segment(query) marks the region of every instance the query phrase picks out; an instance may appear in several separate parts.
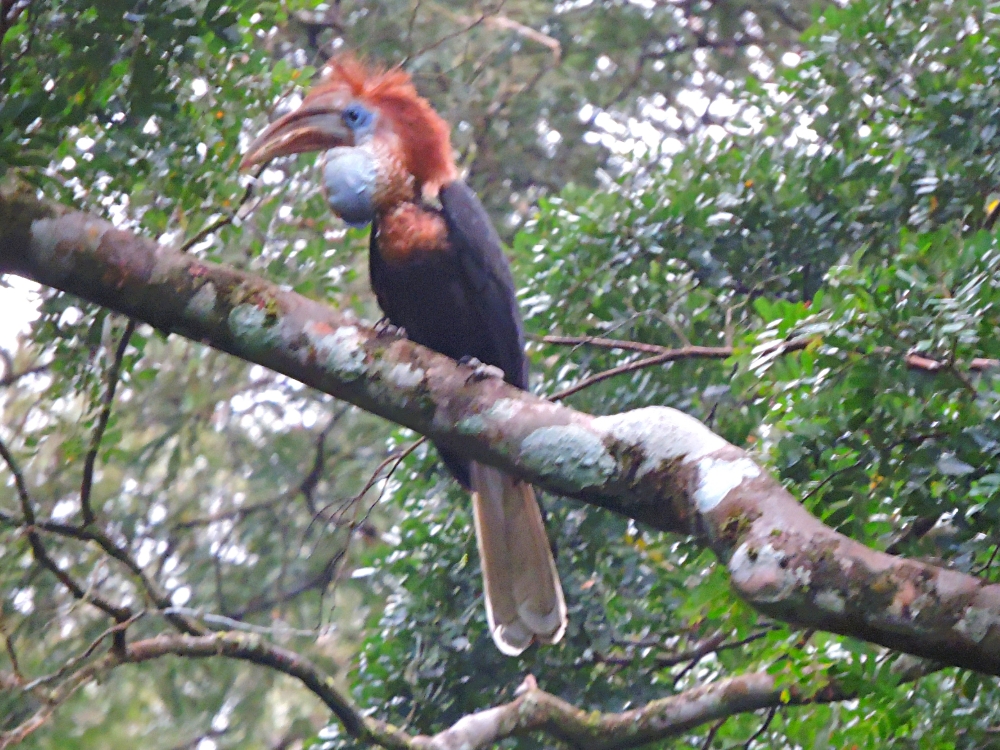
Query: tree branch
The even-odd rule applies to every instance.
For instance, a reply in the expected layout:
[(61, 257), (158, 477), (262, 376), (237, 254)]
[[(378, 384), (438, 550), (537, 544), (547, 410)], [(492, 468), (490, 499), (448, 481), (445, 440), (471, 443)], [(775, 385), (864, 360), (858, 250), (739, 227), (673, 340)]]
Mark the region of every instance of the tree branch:
[[(112, 651), (66, 681), (71, 687), (122, 664), (135, 664), (168, 656), (191, 658), (225, 657), (260, 665), (296, 678), (334, 713), (351, 736), (383, 747), (402, 750), (474, 750), (490, 747), (506, 738), (538, 731), (580, 750), (616, 750), (636, 747), (687, 732), (703, 724), (740, 713), (797, 705), (845, 700), (857, 696), (818, 672), (807, 677), (802, 684), (791, 684), (778, 675), (760, 672), (723, 679), (619, 713), (587, 712), (537, 687), (534, 677), (527, 676), (514, 701), (468, 715), (434, 736), (412, 736), (385, 722), (364, 715), (321, 668), (301, 656), (252, 633), (223, 632), (200, 636), (166, 633), (130, 644), (122, 655)], [(901, 681), (912, 681), (935, 669), (935, 665), (903, 658), (892, 669)], [(53, 692), (57, 696), (68, 691), (64, 687)], [(1, 749), (7, 736), (0, 735)]]
[(126, 662), (139, 663), (169, 655), (199, 658), (225, 656), (269, 667), (298, 679), (325, 703), (343, 724), (346, 731), (357, 738), (367, 735), (365, 720), (347, 696), (341, 693), (329, 676), (318, 667), (296, 653), (270, 643), (257, 634), (224, 632), (200, 636), (163, 634), (150, 639), (134, 642), (127, 649)]
[(81, 509), (84, 526), (92, 525), (96, 520), (91, 501), (94, 470), (104, 433), (109, 423), (115, 394), (119, 380), (121, 367), (126, 348), (136, 327), (136, 322), (130, 319), (115, 351), (114, 357), (107, 375), (108, 380), (102, 402), (102, 406), (98, 421), (92, 433), (89, 448), (85, 458), (80, 493)]
[[(539, 342), (553, 345), (574, 346), (591, 346), (605, 349), (642, 352), (653, 356), (596, 375), (572, 387), (573, 392), (595, 382), (598, 377), (602, 379), (633, 370), (665, 362), (687, 359), (725, 359), (737, 352), (734, 346), (711, 347), (703, 346), (688, 346), (674, 349), (644, 342), (596, 337), (547, 335), (534, 338)], [(912, 353), (904, 354), (904, 361), (909, 368), (934, 373), (954, 366), (949, 363)], [(773, 347), (764, 353), (773, 355), (777, 349), (782, 353), (800, 351), (814, 341), (813, 337), (804, 336), (774, 343)], [(964, 364), (970, 371), (979, 372), (1000, 367), (1000, 360), (976, 357)], [(879, 351), (887, 355), (894, 354), (893, 350), (886, 348)]]
[(50, 365), (35, 365), (20, 371), (14, 372), (15, 371), (6, 372), (0, 379), (0, 387), (8, 387), (15, 384), (22, 379), (31, 375), (39, 374), (48, 371)]
[(860, 638), (883, 646), (989, 674), (1000, 675), (1000, 586), (958, 572), (874, 551), (824, 526), (746, 454), (689, 416), (668, 407), (650, 407), (598, 418), (535, 397), (496, 379), (478, 380), (472, 369), (406, 340), (381, 337), (347, 313), (337, 311), (246, 273), (196, 260), (116, 228), (99, 219), (39, 201), (32, 193), (0, 192), (0, 271), (17, 273), (262, 365), (419, 432), (461, 456), (491, 464), (549, 490), (605, 508), (666, 531), (688, 534), (713, 550), (727, 568), (734, 590), (760, 612), (780, 620)]
[[(25, 533), (35, 561), (43, 568), (49, 570), (56, 578), (76, 599), (90, 603), (120, 623), (127, 621), (133, 616), (130, 608), (118, 606), (96, 593), (86, 590), (52, 559), (42, 542), (36, 526), (36, 516), (31, 498), (22, 471), (6, 444), (0, 439), (0, 456), (13, 476), (20, 504)], [(17, 523), (16, 519), (5, 519), (6, 523)]]
[[(170, 596), (151, 578), (144, 571), (128, 550), (118, 545), (103, 531), (93, 525), (79, 527), (52, 521), (38, 520), (33, 528), (57, 535), (95, 543), (103, 552), (120, 563), (132, 574), (144, 591), (147, 598), (156, 608), (162, 611), (172, 608)], [(182, 632), (193, 634), (202, 633), (206, 630), (196, 622), (180, 615), (167, 613), (166, 617)]]

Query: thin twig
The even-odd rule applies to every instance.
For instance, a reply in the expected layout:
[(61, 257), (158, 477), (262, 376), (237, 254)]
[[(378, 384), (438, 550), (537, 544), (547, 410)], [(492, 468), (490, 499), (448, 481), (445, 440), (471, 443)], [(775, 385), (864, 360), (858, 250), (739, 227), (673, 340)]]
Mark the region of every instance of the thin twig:
[(263, 167), (260, 167), (248, 183), (243, 195), (234, 208), (221, 216), (215, 221), (204, 227), (192, 237), (186, 241), (178, 248), (178, 252), (185, 253), (192, 247), (200, 242), (213, 233), (230, 224), (236, 219), (240, 211), (252, 195), (256, 183), (256, 179)]
[(287, 501), (288, 496), (284, 494), (274, 498), (245, 506), (224, 510), (205, 516), (201, 516), (187, 520), (179, 521), (172, 527), (176, 529), (188, 529), (212, 524), (221, 521), (235, 518), (240, 521), (255, 513), (273, 508), (277, 504)]
[(775, 717), (779, 707), (777, 705), (771, 707), (768, 711), (767, 717), (759, 729), (744, 743), (740, 747), (744, 748), (744, 750), (748, 750), (753, 743), (755, 741), (764, 734)]
[(20, 501), (25, 523), (31, 526), (35, 521), (35, 516), (27, 486), (23, 475), (16, 461), (4, 441), (0, 438), (0, 455), (7, 465), (8, 469), (14, 477), (15, 485)]
[(363, 489), (352, 501), (360, 510), (360, 501), (378, 480), (378, 475), (391, 459), (395, 461), (384, 478), (384, 482), (378, 496), (368, 509), (363, 517), (359, 520), (356, 512), (351, 524), (350, 531), (343, 552), (344, 564), (339, 567), (331, 584), (331, 589), (336, 590), (346, 565), (347, 557), (355, 530), (367, 522), (373, 510), (381, 501), (392, 476), (405, 459), (427, 440), (424, 436), (413, 443), (400, 453), (389, 458), (382, 462), (370, 478)]
[(860, 459), (852, 464), (842, 467), (831, 472), (814, 487), (809, 490), (801, 497), (800, 502), (804, 503), (815, 495), (825, 486), (834, 479), (844, 473), (858, 468), (864, 463), (864, 459)]
[[(696, 643), (688, 649), (682, 652), (654, 656), (654, 663), (661, 668), (671, 667), (695, 659), (699, 659), (709, 654), (739, 648), (766, 637), (774, 628), (768, 627), (737, 641), (724, 642), (725, 634), (717, 633), (703, 640)], [(625, 665), (633, 663), (637, 659), (629, 656), (601, 656), (595, 656), (595, 661), (611, 664), (621, 664)], [(624, 642), (629, 651), (635, 648), (644, 648), (661, 645), (655, 641), (650, 643), (643, 642), (637, 643)]]
[[(94, 525), (78, 527), (51, 521), (37, 521), (35, 528), (58, 535), (93, 542), (109, 556), (123, 565), (138, 581), (151, 603), (160, 611), (168, 610), (172, 605), (170, 596), (158, 586), (156, 582), (147, 575), (142, 568), (126, 549), (116, 544), (109, 536)], [(197, 623), (178, 615), (167, 615), (168, 619), (183, 633), (200, 634), (206, 632)]]
[(990, 570), (995, 560), (1000, 549), (1000, 544), (994, 544), (992, 553), (986, 563), (978, 569), (974, 569), (973, 573), (978, 576), (981, 576)]
[(94, 524), (95, 516), (91, 503), (94, 469), (104, 433), (110, 420), (111, 413), (125, 351), (137, 325), (135, 319), (129, 319), (115, 352), (114, 358), (108, 372), (108, 382), (102, 402), (102, 409), (96, 426), (92, 434), (89, 449), (85, 459), (80, 494), (82, 516), (84, 525)]
[(14, 477), (23, 515), (27, 538), (34, 558), (41, 567), (50, 571), (71, 593), (76, 599), (90, 603), (120, 623), (128, 620), (133, 615), (129, 608), (115, 605), (100, 595), (87, 591), (79, 584), (51, 558), (44, 546), (36, 528), (36, 517), (29, 492), (20, 469), (5, 443), (0, 439), (0, 453)]
[[(735, 350), (731, 347), (711, 347), (690, 345), (673, 349), (659, 348), (654, 356), (638, 360), (598, 373), (583, 380), (571, 387), (550, 397), (554, 401), (561, 400), (595, 384), (616, 376), (674, 361), (689, 359), (725, 359), (733, 355)], [(604, 348), (617, 348), (648, 352), (656, 345), (587, 337), (554, 337), (552, 343), (561, 344), (584, 345), (591, 344)], [(807, 337), (798, 337), (792, 339), (772, 342), (762, 348), (769, 354), (773, 352), (783, 353), (802, 350), (814, 339)]]
[(5, 630), (3, 634), (6, 652), (10, 661), (14, 676), (18, 684), (23, 684), (24, 677), (20, 670), (19, 662), (13, 642), (9, 634)]
[(126, 620), (109, 627), (93, 640), (89, 646), (79, 655), (69, 660), (53, 673), (36, 678), (22, 688), (26, 692), (31, 691), (60, 679), (90, 657), (105, 638), (121, 633), (144, 615), (145, 611), (139, 611)]
[(413, 5), (408, 24), (406, 37), (407, 49), (407, 58), (412, 58), (414, 54), (414, 43), (413, 36), (416, 20), (421, 8), (422, 0), (416, 0)]
[(466, 34), (485, 22), (490, 17), (499, 14), (504, 4), (502, 0), (494, 10), (485, 10), (478, 18), (470, 20), (465, 27), (459, 29), (444, 35), (413, 54), (409, 55), (400, 62), (400, 67), (406, 67), (411, 60), (427, 53), (433, 50), (452, 39)]
[(724, 359), (732, 355), (732, 351), (727, 347), (713, 347), (692, 346), (663, 352), (659, 354), (629, 363), (598, 373), (583, 380), (571, 387), (548, 398), (553, 401), (562, 400), (585, 389), (610, 378), (674, 361), (693, 358)]
[(255, 596), (240, 608), (229, 612), (229, 618), (239, 622), (248, 616), (257, 613), (272, 610), (276, 605), (285, 603), (309, 591), (316, 590), (323, 592), (332, 580), (338, 563), (344, 556), (346, 547), (337, 552), (327, 561), (319, 572), (304, 580), (297, 585), (280, 591), (273, 597)]
[(313, 523), (318, 519), (322, 519), (328, 522), (332, 521), (337, 517), (343, 515), (347, 509), (359, 502), (373, 487), (381, 478), (381, 473), (386, 467), (395, 462), (393, 468), (389, 473), (386, 478), (390, 477), (400, 462), (408, 456), (418, 447), (427, 441), (427, 437), (422, 437), (400, 452), (394, 453), (383, 460), (373, 471), (363, 488), (354, 496), (340, 503), (336, 510), (326, 515), (333, 503), (331, 503), (319, 510), (313, 519)]
[(315, 638), (323, 634), (323, 631), (292, 628), (288, 626), (261, 626), (246, 622), (223, 615), (206, 612), (198, 609), (183, 607), (171, 607), (160, 612), (165, 616), (179, 615), (196, 619), (204, 622), (209, 625), (216, 625), (227, 630), (237, 630), (265, 635), (296, 636)]
[(706, 736), (700, 750), (710, 750), (712, 742), (720, 729), (727, 721), (728, 717), (724, 717), (713, 724)]
[[(736, 350), (734, 346), (710, 347), (688, 346), (677, 348), (670, 348), (658, 345), (628, 340), (611, 339), (593, 336), (567, 336), (547, 335), (531, 337), (538, 342), (552, 345), (591, 346), (613, 350), (633, 351), (650, 354), (654, 356), (602, 372), (585, 380), (554, 398), (564, 398), (580, 390), (608, 378), (670, 361), (689, 359), (724, 359), (734, 354)], [(936, 372), (951, 368), (948, 363), (911, 353), (903, 356), (908, 368), (929, 372)], [(806, 347), (814, 339), (807, 337), (798, 337), (787, 341), (773, 342), (771, 351), (763, 352), (771, 355), (776, 348), (782, 353), (798, 351)], [(969, 370), (979, 372), (1000, 367), (1000, 360), (979, 357), (969, 360), (966, 366)]]
[(45, 372), (50, 368), (50, 365), (36, 365), (17, 372), (10, 372), (4, 375), (0, 380), (0, 387), (7, 387), (15, 384), (20, 380), (28, 376)]
[(552, 54), (554, 62), (558, 65), (562, 51), (560, 42), (555, 38), (500, 13), (503, 3), (499, 4), (492, 14), (486, 13), (481, 19), (473, 19), (472, 17), (457, 13), (452, 13), (439, 5), (435, 4), (436, 9), (446, 13), (459, 23), (467, 24), (466, 32), (481, 24), (512, 32), (547, 48)]
[[(664, 353), (672, 350), (663, 346), (641, 342), (605, 338), (593, 336), (568, 336), (546, 335), (542, 336), (532, 337), (533, 340), (552, 345), (587, 346), (617, 350), (635, 351), (655, 355)], [(727, 356), (733, 353), (733, 347), (718, 347), (719, 351), (726, 350)]]
[(766, 637), (774, 628), (766, 628), (737, 641), (712, 643), (715, 639), (709, 639), (705, 643), (697, 644), (695, 648), (685, 654), (679, 654), (670, 656), (658, 657), (655, 662), (661, 667), (673, 666), (693, 658), (700, 658), (711, 653), (717, 653), (722, 651), (736, 649)]
[(76, 599), (89, 603), (104, 612), (117, 622), (121, 623), (127, 621), (133, 616), (133, 612), (127, 607), (115, 605), (105, 598), (91, 591), (87, 591), (81, 586), (51, 558), (41, 541), (39, 534), (30, 526), (27, 535), (35, 559), (42, 567), (50, 571), (63, 586), (67, 588)]
[(21, 743), (31, 734), (45, 724), (53, 715), (56, 709), (82, 687), (95, 679), (105, 672), (121, 663), (120, 655), (125, 652), (121, 650), (113, 650), (102, 658), (82, 668), (46, 695), (46, 703), (30, 718), (8, 732), (0, 733), (0, 750), (5, 750)]
[(338, 421), (347, 413), (348, 407), (346, 406), (332, 415), (326, 426), (321, 430), (316, 439), (316, 450), (312, 468), (300, 483), (298, 491), (304, 498), (309, 511), (315, 515), (316, 509), (313, 494), (323, 475), (326, 457), (325, 442), (329, 434)]

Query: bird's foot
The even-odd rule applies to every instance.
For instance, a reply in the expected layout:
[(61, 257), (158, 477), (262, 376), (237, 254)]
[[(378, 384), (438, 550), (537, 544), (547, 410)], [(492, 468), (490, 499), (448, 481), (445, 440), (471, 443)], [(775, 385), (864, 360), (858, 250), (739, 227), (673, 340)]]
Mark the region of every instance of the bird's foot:
[(505, 376), (504, 371), (500, 368), (493, 365), (486, 364), (472, 356), (466, 356), (461, 359), (459, 363), (465, 366), (472, 368), (473, 371), (467, 380), (477, 382), (489, 379), (498, 379), (503, 380)]
[(378, 338), (407, 338), (407, 334), (405, 328), (393, 325), (390, 321), (388, 317), (384, 317), (375, 323), (374, 329)]

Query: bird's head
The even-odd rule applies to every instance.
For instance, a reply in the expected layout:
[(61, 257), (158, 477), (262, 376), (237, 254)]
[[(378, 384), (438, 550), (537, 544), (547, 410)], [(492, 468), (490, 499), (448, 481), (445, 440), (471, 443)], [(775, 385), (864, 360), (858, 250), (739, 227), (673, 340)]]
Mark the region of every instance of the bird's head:
[[(401, 69), (378, 70), (368, 67), (353, 57), (343, 56), (332, 60), (319, 83), (307, 94), (300, 107), (272, 123), (250, 146), (241, 164), (241, 168), (264, 163), (275, 157), (305, 152), (350, 148), (363, 148), (367, 158), (379, 160), (379, 170), (391, 169), (403, 173), (419, 192), (435, 195), (440, 187), (456, 178), (457, 172), (452, 156), (448, 125), (433, 109), (427, 100), (418, 95), (409, 75)], [(335, 158), (329, 164), (357, 164), (358, 158)]]

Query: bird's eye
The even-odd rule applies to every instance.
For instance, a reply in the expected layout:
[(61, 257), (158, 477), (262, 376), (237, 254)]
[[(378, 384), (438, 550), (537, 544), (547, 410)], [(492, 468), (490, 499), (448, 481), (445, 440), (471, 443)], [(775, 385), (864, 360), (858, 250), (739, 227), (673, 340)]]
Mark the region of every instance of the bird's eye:
[(343, 112), (342, 116), (345, 123), (351, 128), (356, 130), (364, 128), (368, 126), (372, 119), (372, 113), (360, 104), (355, 103), (348, 106)]

